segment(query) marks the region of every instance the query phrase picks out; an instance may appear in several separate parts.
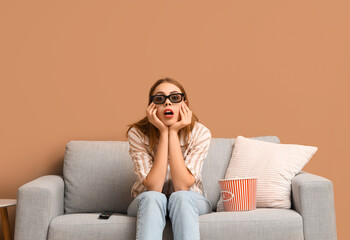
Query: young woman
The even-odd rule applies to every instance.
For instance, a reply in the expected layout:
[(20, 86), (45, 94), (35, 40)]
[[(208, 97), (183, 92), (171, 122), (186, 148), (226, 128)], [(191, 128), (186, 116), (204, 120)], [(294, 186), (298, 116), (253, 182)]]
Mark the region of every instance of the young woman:
[(169, 216), (172, 226), (173, 235), (175, 240), (193, 240), (200, 239), (198, 216), (212, 212), (212, 206), (204, 191), (201, 174), (203, 162), (207, 155), (211, 139), (211, 132), (203, 124), (199, 123), (197, 118), (189, 108), (189, 103), (187, 95), (183, 87), (176, 80), (165, 78), (157, 81), (151, 88), (149, 94), (148, 106), (146, 111), (147, 117), (134, 124), (130, 124), (127, 133), (128, 140), (130, 147), (129, 152), (134, 164), (134, 173), (138, 176), (131, 190), (131, 196), (135, 197), (128, 207), (127, 214), (137, 218), (136, 239), (161, 240), (166, 222), (166, 217)]

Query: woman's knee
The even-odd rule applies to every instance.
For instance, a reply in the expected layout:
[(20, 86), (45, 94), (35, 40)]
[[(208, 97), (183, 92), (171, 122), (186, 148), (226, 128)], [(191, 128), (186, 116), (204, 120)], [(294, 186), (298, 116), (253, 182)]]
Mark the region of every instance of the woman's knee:
[(133, 216), (135, 217), (139, 209), (141, 204), (142, 204), (143, 208), (146, 208), (154, 206), (160, 206), (162, 209), (166, 207), (167, 199), (165, 194), (155, 191), (144, 191), (137, 196), (128, 207), (127, 213), (129, 216)]
[(142, 197), (146, 196), (152, 198), (163, 198), (167, 196), (164, 193), (156, 191), (146, 190), (148, 191), (145, 191), (141, 193), (140, 192), (140, 197)]
[(170, 195), (169, 200), (168, 207), (169, 215), (172, 216), (177, 212), (186, 213), (198, 213), (196, 203), (188, 191), (178, 191), (174, 192)]
[(189, 191), (178, 191), (171, 193), (171, 194), (169, 198), (169, 203), (181, 201), (188, 201), (186, 202), (191, 201), (191, 202), (193, 201), (190, 195)]
[(146, 192), (142, 192), (139, 197), (142, 202), (146, 201), (153, 202), (166, 203), (167, 199), (165, 194), (157, 191), (144, 191)]

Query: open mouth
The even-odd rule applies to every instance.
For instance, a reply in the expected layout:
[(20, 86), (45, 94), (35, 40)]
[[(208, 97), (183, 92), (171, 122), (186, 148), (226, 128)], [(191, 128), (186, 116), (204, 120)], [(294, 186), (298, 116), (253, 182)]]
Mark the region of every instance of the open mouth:
[(164, 116), (167, 118), (172, 118), (174, 116), (174, 112), (170, 109), (166, 109), (164, 112)]

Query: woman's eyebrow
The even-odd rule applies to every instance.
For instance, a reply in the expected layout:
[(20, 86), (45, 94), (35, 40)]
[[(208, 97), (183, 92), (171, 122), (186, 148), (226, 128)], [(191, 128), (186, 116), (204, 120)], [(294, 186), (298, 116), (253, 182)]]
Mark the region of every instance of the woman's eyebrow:
[[(155, 94), (159, 93), (163, 93), (165, 92), (159, 91)], [(169, 93), (177, 92), (179, 91), (173, 91)]]

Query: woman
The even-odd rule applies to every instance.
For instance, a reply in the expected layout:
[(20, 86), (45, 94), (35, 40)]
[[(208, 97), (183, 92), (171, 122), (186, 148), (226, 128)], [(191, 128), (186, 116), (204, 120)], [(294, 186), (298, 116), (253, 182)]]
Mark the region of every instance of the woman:
[(203, 162), (207, 155), (211, 139), (211, 133), (203, 124), (199, 123), (197, 118), (188, 107), (189, 103), (187, 95), (183, 87), (176, 80), (165, 78), (157, 81), (150, 89), (148, 105), (145, 118), (134, 124), (130, 124), (127, 135), (130, 147), (129, 153), (134, 163), (134, 173), (138, 176), (131, 190), (131, 196), (135, 197), (128, 207), (127, 214), (137, 218), (136, 239), (161, 240), (166, 222), (166, 217), (169, 216), (172, 226), (173, 235), (175, 240), (200, 239), (198, 216), (212, 212), (212, 206), (204, 191), (201, 174)]

